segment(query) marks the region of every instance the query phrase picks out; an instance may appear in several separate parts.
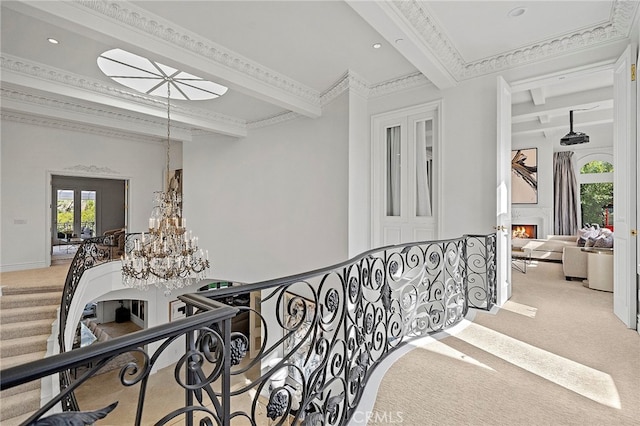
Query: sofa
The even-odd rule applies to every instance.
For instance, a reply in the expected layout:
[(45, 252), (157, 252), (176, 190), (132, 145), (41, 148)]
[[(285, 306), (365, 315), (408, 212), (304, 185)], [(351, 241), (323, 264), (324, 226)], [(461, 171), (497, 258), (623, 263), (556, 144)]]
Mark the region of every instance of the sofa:
[(562, 262), (564, 278), (570, 280), (575, 279), (582, 280), (587, 278), (587, 253), (581, 250), (583, 248), (578, 246), (578, 237), (571, 235), (548, 235), (546, 239), (534, 239), (512, 238), (512, 249), (519, 251), (530, 251), (532, 259), (560, 262)]
[(546, 239), (538, 239), (516, 238), (512, 238), (512, 249), (518, 251), (530, 251), (532, 259), (552, 261), (559, 262), (563, 260), (563, 252), (565, 247), (577, 247), (577, 237), (569, 235), (548, 235)]
[(574, 246), (568, 246), (563, 249), (562, 263), (563, 265), (563, 272), (566, 280), (578, 279), (583, 280), (587, 278), (588, 261), (588, 253), (582, 250), (582, 247)]

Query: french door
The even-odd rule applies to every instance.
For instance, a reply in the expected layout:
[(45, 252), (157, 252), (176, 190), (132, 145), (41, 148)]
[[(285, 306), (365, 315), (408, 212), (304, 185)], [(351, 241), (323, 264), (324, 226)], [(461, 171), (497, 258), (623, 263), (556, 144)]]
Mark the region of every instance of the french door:
[(54, 246), (80, 242), (80, 240), (101, 235), (107, 230), (126, 227), (126, 180), (51, 175), (51, 252), (54, 253)]
[(372, 240), (375, 247), (408, 242), (433, 240), (437, 238), (437, 214), (439, 195), (438, 176), (439, 108), (441, 103), (437, 102), (377, 115), (372, 118), (373, 164), (373, 185)]

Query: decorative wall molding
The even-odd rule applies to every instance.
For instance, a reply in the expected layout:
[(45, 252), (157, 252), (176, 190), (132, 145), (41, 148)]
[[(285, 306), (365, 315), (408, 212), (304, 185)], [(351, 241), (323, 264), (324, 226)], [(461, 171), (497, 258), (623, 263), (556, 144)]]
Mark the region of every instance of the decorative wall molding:
[(131, 27), (213, 61), (222, 66), (255, 79), (312, 103), (319, 105), (319, 96), (318, 92), (274, 70), (270, 69), (239, 54), (161, 18), (130, 3), (123, 1), (115, 2), (111, 1), (75, 0), (75, 3), (127, 26)]
[(579, 51), (599, 45), (605, 42), (610, 42), (628, 37), (632, 29), (633, 19), (640, 3), (636, 1), (615, 0), (610, 20), (606, 23), (576, 32), (569, 33), (534, 44), (493, 56), (470, 62), (465, 61), (453, 44), (431, 16), (427, 2), (419, 0), (397, 0), (392, 3), (397, 11), (416, 32), (421, 38), (423, 43), (437, 56), (445, 67), (457, 81), (465, 80), (555, 56)]
[(82, 123), (48, 117), (3, 110), (0, 113), (0, 119), (3, 120), (30, 125), (46, 127), (69, 131), (79, 132), (139, 142), (154, 143), (164, 142), (165, 139), (127, 132), (101, 126), (93, 125), (89, 123)]
[(99, 167), (95, 165), (77, 165), (73, 166), (64, 168), (64, 170), (88, 173), (95, 174), (121, 175), (121, 173), (112, 169), (108, 167)]

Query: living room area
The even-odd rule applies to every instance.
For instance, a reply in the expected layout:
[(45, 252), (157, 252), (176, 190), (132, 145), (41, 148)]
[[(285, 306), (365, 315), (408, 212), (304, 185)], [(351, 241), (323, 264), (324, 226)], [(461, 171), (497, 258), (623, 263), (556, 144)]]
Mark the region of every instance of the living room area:
[[(511, 242), (512, 264), (515, 269), (525, 273), (527, 265), (533, 260), (561, 263), (565, 279), (584, 281), (585, 287), (613, 292), (614, 257), (613, 242), (615, 166), (614, 162), (613, 71), (603, 69), (594, 73), (551, 78), (541, 86), (514, 93), (512, 102), (511, 189)], [(580, 86), (580, 92), (571, 89)]]

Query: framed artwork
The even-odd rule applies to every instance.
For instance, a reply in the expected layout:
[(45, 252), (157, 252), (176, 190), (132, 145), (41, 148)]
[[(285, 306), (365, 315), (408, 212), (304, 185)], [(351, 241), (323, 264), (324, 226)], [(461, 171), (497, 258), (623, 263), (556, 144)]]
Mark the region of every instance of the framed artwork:
[(186, 318), (186, 304), (182, 301), (178, 300), (174, 300), (169, 302), (169, 321), (171, 322), (181, 318)]
[(511, 160), (512, 174), (511, 190), (512, 194), (512, 204), (538, 204), (537, 175), (537, 148), (512, 150), (512, 158)]
[[(321, 362), (320, 356), (314, 352), (305, 364), (310, 351), (314, 350), (312, 342), (313, 334), (307, 336), (311, 329), (316, 313), (316, 304), (312, 301), (303, 297), (286, 291), (284, 299), (284, 319), (286, 328), (284, 333), (288, 333), (291, 330), (296, 329), (285, 341), (285, 353), (290, 354), (290, 362), (299, 368), (289, 367), (289, 377), (297, 383), (302, 384), (304, 380), (309, 378), (310, 374), (318, 368)], [(302, 342), (301, 346), (296, 350), (292, 349)]]
[(169, 186), (168, 191), (172, 192), (176, 192), (180, 197), (180, 201), (178, 203), (178, 207), (182, 213), (182, 195), (183, 191), (182, 184), (182, 169), (177, 169), (173, 170), (169, 173)]

